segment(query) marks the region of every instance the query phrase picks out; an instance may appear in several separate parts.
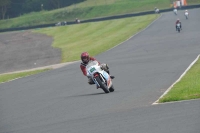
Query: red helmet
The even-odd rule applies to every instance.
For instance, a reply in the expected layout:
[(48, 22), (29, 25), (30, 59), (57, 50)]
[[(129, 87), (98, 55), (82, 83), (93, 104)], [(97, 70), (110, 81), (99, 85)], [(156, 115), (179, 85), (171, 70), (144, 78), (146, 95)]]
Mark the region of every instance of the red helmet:
[(87, 64), (89, 62), (90, 58), (88, 53), (87, 52), (83, 52), (81, 55), (81, 59), (83, 63)]

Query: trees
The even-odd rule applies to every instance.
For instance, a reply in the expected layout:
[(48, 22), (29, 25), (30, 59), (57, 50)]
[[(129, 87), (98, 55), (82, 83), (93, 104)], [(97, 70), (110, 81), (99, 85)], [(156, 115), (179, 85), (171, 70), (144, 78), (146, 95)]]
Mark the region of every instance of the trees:
[(40, 11), (44, 9), (45, 10), (51, 10), (60, 8), (64, 7), (81, 2), (86, 1), (84, 0), (0, 0), (0, 19), (5, 19), (5, 16), (8, 15), (10, 19), (11, 18), (18, 17), (18, 16), (32, 12), (36, 12)]
[(10, 6), (11, 1), (9, 0), (1, 0), (0, 3), (0, 11), (1, 17), (0, 18), (3, 19), (4, 19), (8, 9), (9, 4)]
[(50, 0), (54, 8), (60, 8), (61, 4), (61, 1), (59, 0)]

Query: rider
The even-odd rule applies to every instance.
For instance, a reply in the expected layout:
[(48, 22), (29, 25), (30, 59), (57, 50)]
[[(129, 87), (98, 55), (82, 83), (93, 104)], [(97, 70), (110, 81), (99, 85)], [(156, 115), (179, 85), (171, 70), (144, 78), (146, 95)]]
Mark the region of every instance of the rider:
[[(88, 63), (88, 62), (92, 60), (93, 61), (97, 61), (94, 57), (90, 57), (88, 53), (87, 52), (83, 52), (81, 55), (81, 59), (82, 61), (80, 65), (81, 71), (82, 69), (83, 75), (84, 75), (88, 77), (88, 83), (90, 84), (94, 84), (94, 83), (91, 77), (87, 75), (86, 67)], [(110, 74), (108, 65), (103, 63), (104, 64), (100, 64), (100, 62), (98, 62), (102, 69), (108, 73), (109, 74)], [(114, 76), (110, 76), (112, 80), (113, 79), (116, 78)]]
[(179, 23), (180, 24), (180, 28), (182, 31), (182, 27), (180, 19), (177, 19), (175, 24), (176, 30), (177, 32), (177, 24)]
[(176, 15), (177, 13), (177, 9), (175, 7), (174, 10), (173, 10)]
[(185, 10), (185, 15), (188, 15), (189, 17), (189, 14), (188, 10)]
[(159, 10), (156, 6), (154, 9), (155, 13), (159, 13)]

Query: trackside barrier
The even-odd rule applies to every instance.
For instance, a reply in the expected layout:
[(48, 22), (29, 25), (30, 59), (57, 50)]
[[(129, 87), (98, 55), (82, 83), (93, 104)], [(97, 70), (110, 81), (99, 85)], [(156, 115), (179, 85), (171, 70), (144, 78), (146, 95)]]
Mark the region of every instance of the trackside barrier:
[[(118, 15), (106, 17), (101, 18), (97, 18), (85, 20), (81, 20), (81, 23), (95, 22), (100, 21), (110, 20), (114, 19), (118, 19), (130, 17), (139, 16), (152, 14), (156, 14), (155, 13), (154, 11), (145, 11), (147, 12), (134, 13), (130, 14)], [(5, 29), (0, 29), (0, 33), (1, 32), (15, 31), (24, 30), (34, 29), (41, 28), (54, 27), (55, 25), (55, 23), (51, 24), (47, 24), (34, 26), (26, 27), (11, 28)], [(178, 10), (191, 9), (196, 8), (200, 8), (200, 5), (191, 5), (189, 6), (183, 6)], [(162, 9), (161, 8), (160, 13), (164, 12), (168, 12), (173, 10), (173, 8), (168, 8), (170, 9)], [(68, 25), (76, 24), (75, 20), (74, 22), (67, 22), (67, 26)]]

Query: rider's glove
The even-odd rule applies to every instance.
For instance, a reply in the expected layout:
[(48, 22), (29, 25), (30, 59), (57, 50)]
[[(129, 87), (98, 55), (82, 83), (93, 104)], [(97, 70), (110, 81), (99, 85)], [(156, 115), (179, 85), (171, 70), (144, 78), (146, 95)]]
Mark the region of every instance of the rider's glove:
[(104, 70), (103, 67), (102, 63), (100, 66), (100, 67), (103, 71)]

